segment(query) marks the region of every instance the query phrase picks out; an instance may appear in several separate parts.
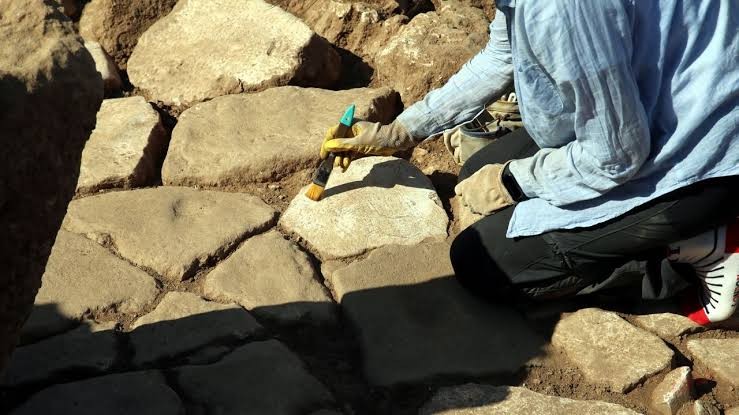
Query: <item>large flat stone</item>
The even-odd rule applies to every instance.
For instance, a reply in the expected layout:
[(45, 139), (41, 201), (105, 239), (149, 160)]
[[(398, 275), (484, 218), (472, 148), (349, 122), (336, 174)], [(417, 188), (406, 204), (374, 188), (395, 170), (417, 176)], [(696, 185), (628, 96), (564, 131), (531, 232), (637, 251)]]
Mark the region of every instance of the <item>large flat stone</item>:
[(730, 339), (697, 339), (689, 340), (687, 344), (688, 351), (692, 354), (694, 360), (706, 367), (717, 380), (726, 383), (732, 387), (739, 388), (739, 338), (732, 338)]
[(114, 331), (115, 323), (84, 324), (69, 332), (29, 345), (18, 348), (12, 356), (4, 377), (4, 385), (15, 386), (28, 383), (47, 381), (63, 372), (81, 371), (85, 373), (106, 371), (112, 367), (116, 357), (116, 337)]
[(418, 381), (442, 375), (458, 375), (479, 376), (514, 372), (540, 353), (544, 340), (532, 330), (518, 313), (504, 307), (483, 303), (464, 290), (454, 278), (446, 241), (410, 247), (402, 246), (387, 246), (373, 251), (367, 258), (335, 271), (331, 275), (330, 280), (342, 308), (357, 331), (362, 354), (365, 375), (372, 384), (387, 385)]
[(11, 415), (72, 415), (128, 415), (132, 414), (143, 415), (179, 415), (184, 413), (184, 408), (177, 394), (167, 385), (163, 375), (155, 371), (144, 371), (110, 375), (67, 384), (55, 385), (32, 396), (29, 401), (14, 411)]
[(325, 260), (359, 255), (372, 249), (390, 244), (413, 245), (429, 238), (442, 239), (447, 236), (448, 218), (430, 180), (407, 161), (391, 157), (368, 157), (354, 161), (345, 173), (337, 169), (331, 174), (322, 201), (316, 202), (304, 197), (305, 189), (298, 194), (281, 217), (280, 224), (284, 229), (300, 236)]
[(261, 0), (180, 0), (170, 14), (153, 24), (140, 38), (128, 62), (128, 73), (132, 84), (142, 89), (151, 99), (174, 105), (188, 105), (222, 95), (266, 89), (270, 87), (288, 85), (330, 87), (339, 77), (340, 57), (329, 43), (309, 29), (307, 25), (290, 14)]
[(654, 313), (656, 314), (639, 315), (634, 318), (634, 322), (642, 328), (655, 334), (664, 339), (668, 339), (677, 338), (683, 335), (703, 330), (703, 327), (697, 324), (685, 316), (671, 313)]
[(660, 338), (646, 331), (633, 326), (614, 313), (596, 309), (583, 309), (564, 318), (557, 324), (552, 337), (552, 344), (564, 352), (567, 356), (584, 374), (589, 381), (608, 386), (612, 391), (625, 393), (645, 379), (669, 367), (672, 362), (673, 352)]
[(619, 405), (595, 400), (581, 401), (541, 394), (519, 387), (468, 384), (461, 386), (441, 388), (418, 413), (422, 415), (571, 415), (639, 415), (638, 413)]
[(153, 301), (158, 292), (156, 281), (143, 271), (120, 259), (98, 244), (80, 235), (60, 230), (42, 278), (42, 284), (36, 297), (33, 310), (23, 329), (22, 335), (26, 341), (40, 338), (60, 332), (74, 325), (88, 313), (114, 307), (121, 313), (137, 313)]
[(143, 97), (134, 97), (104, 100), (97, 115), (97, 124), (83, 151), (77, 190), (78, 194), (92, 193), (105, 188), (130, 188), (154, 184), (158, 177), (158, 166), (166, 151), (167, 141), (166, 132), (160, 121), (159, 115)]
[(162, 187), (157, 188), (108, 193), (76, 200), (71, 203), (63, 225), (67, 230), (84, 235), (110, 247), (125, 258), (139, 266), (151, 269), (165, 278), (173, 280), (180, 280), (191, 276), (205, 263), (222, 257), (234, 246), (247, 237), (265, 230), (274, 223), (276, 212), (258, 198), (246, 194), (203, 191), (178, 187)]
[(276, 231), (272, 231), (266, 234), (250, 238), (240, 248), (208, 274), (204, 287), (205, 296), (224, 301), (234, 301), (258, 315), (288, 322), (304, 319), (320, 322), (332, 320), (334, 304), (319, 280), (320, 276), (314, 268), (306, 254)]
[(331, 91), (309, 88), (281, 87), (254, 94), (243, 94), (221, 97), (198, 105), (184, 112), (180, 117), (172, 135), (172, 139), (162, 171), (164, 184), (214, 186), (246, 183), (278, 178), (297, 170), (314, 166), (318, 160), (318, 151), (328, 126), (335, 125), (348, 106), (353, 103), (357, 106), (356, 118), (381, 122), (390, 122), (400, 110), (398, 94), (388, 89), (358, 89), (343, 91)]
[(272, 340), (263, 342), (252, 343), (237, 349), (217, 363), (206, 366), (186, 366), (175, 369), (179, 384), (189, 400), (204, 407), (207, 413), (253, 415), (271, 414), (286, 415), (305, 413), (306, 408), (314, 408), (330, 404), (332, 400), (330, 392), (316, 379), (308, 373), (300, 359), (279, 342)]
[(178, 292), (168, 292), (153, 311), (135, 321), (129, 336), (135, 351), (133, 362), (137, 365), (143, 365), (162, 359), (172, 358), (208, 345), (216, 341), (223, 340), (244, 339), (257, 332), (261, 327), (249, 313), (235, 304), (221, 304), (207, 301), (192, 293)]

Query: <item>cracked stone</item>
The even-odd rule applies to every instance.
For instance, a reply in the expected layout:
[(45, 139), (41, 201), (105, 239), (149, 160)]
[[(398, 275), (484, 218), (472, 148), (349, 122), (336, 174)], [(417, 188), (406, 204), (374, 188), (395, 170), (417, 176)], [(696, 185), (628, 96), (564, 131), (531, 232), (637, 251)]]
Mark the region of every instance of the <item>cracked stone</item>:
[(101, 76), (103, 80), (104, 88), (106, 94), (111, 94), (120, 90), (122, 86), (122, 82), (116, 66), (109, 55), (103, 49), (99, 43), (86, 40), (84, 43), (85, 47), (90, 53), (95, 63), (95, 67), (97, 71)]
[(345, 173), (337, 169), (330, 175), (322, 201), (316, 202), (305, 197), (305, 188), (294, 198), (280, 220), (281, 227), (289, 232), (293, 232), (305, 240), (317, 253), (324, 260), (355, 256), (379, 247), (392, 244), (415, 245), (427, 239), (444, 239), (447, 235), (448, 218), (430, 180), (407, 161), (391, 157), (367, 157), (353, 161)]
[(651, 407), (660, 414), (667, 415), (675, 415), (681, 407), (692, 399), (692, 382), (691, 369), (688, 367), (680, 367), (667, 374), (654, 390), (651, 397)]
[[(328, 126), (335, 125), (348, 106), (353, 103), (358, 108), (354, 118), (387, 123), (401, 110), (398, 94), (388, 89), (356, 89), (344, 91), (330, 91), (311, 88), (280, 87), (258, 93), (224, 96), (192, 107), (181, 115), (173, 132), (170, 146), (162, 171), (163, 183), (173, 185), (192, 185), (215, 186), (248, 183), (278, 178), (301, 169), (316, 167), (318, 152)], [(283, 118), (287, 112), (289, 120)]]
[(614, 313), (595, 309), (584, 309), (565, 317), (557, 324), (552, 337), (552, 344), (564, 352), (567, 356), (584, 374), (589, 381), (606, 385), (614, 392), (626, 393), (643, 380), (669, 367), (672, 363), (673, 351), (658, 337), (644, 330), (633, 326)]
[(676, 338), (686, 334), (702, 331), (703, 328), (688, 318), (681, 315), (670, 313), (655, 313), (657, 314), (639, 315), (634, 318), (635, 324), (646, 330), (655, 334), (664, 339)]
[(260, 0), (180, 0), (170, 14), (153, 24), (140, 38), (128, 62), (128, 73), (132, 84), (141, 89), (150, 99), (160, 101), (168, 105), (186, 105), (228, 94), (257, 91), (276, 86), (293, 85), (323, 87), (331, 87), (339, 77), (340, 57), (329, 43), (309, 29), (305, 23), (283, 10)]
[(10, 414), (15, 415), (35, 415), (39, 414), (54, 415), (97, 415), (101, 414), (112, 415), (179, 415), (184, 413), (184, 408), (178, 396), (167, 384), (162, 374), (155, 371), (143, 371), (111, 375), (89, 379), (83, 381), (52, 386), (35, 394), (23, 405)]
[(365, 375), (372, 384), (387, 385), (419, 381), (443, 375), (479, 376), (515, 372), (540, 353), (545, 342), (526, 322), (519, 314), (511, 309), (486, 303), (472, 296), (452, 277), (454, 273), (449, 258), (449, 245), (446, 241), (412, 246), (389, 246), (377, 249), (366, 258), (332, 272), (330, 280), (344, 312), (358, 333)]
[(98, 244), (80, 235), (61, 230), (58, 234), (42, 279), (42, 284), (36, 297), (33, 309), (23, 328), (22, 334), (24, 341), (31, 341), (57, 333), (73, 326), (88, 313), (114, 307), (121, 313), (137, 313), (153, 301), (158, 292), (156, 281), (145, 272), (120, 259)]
[(206, 296), (220, 300), (235, 302), (252, 311), (254, 314), (287, 322), (305, 319), (318, 322), (333, 321), (334, 304), (319, 280), (320, 276), (313, 267), (308, 256), (299, 249), (297, 245), (287, 240), (279, 232), (271, 231), (266, 234), (250, 238), (240, 248), (208, 274), (203, 288)]
[(154, 310), (138, 319), (133, 324), (129, 336), (135, 351), (133, 362), (138, 366), (150, 363), (162, 359), (172, 358), (222, 340), (245, 339), (255, 334), (262, 326), (245, 310), (235, 304), (223, 304), (207, 301), (192, 293), (180, 292), (168, 292)]
[(639, 415), (638, 413), (616, 404), (593, 400), (581, 401), (540, 394), (521, 387), (481, 385), (475, 384), (468, 384), (460, 386), (441, 388), (418, 413), (422, 415), (509, 415), (513, 414), (528, 415)]
[(216, 259), (224, 257), (232, 247), (248, 237), (261, 232), (272, 226), (277, 213), (258, 198), (246, 194), (196, 190), (178, 187), (160, 187), (147, 189), (108, 193), (71, 201), (63, 227), (72, 232), (82, 234), (113, 249), (120, 255), (138, 266), (150, 269), (167, 279), (176, 281), (190, 277), (202, 266)]
[(277, 340), (251, 343), (237, 349), (217, 363), (205, 366), (187, 366), (176, 368), (175, 372), (183, 392), (187, 395), (189, 400), (205, 407), (206, 412), (212, 413), (253, 415), (270, 414), (289, 414), (304, 413), (305, 408), (328, 406), (333, 400), (329, 391), (316, 379), (308, 373), (302, 361)]
[(713, 376), (720, 382), (724, 382), (735, 388), (739, 387), (739, 338), (731, 338), (727, 339), (695, 339), (687, 341), (687, 346), (688, 350), (692, 355), (695, 361), (706, 367)]
[(166, 151), (167, 136), (158, 114), (144, 98), (138, 96), (104, 100), (97, 115), (97, 124), (83, 151), (77, 190), (77, 194), (87, 194), (110, 188), (130, 188), (154, 184), (158, 176), (158, 164)]

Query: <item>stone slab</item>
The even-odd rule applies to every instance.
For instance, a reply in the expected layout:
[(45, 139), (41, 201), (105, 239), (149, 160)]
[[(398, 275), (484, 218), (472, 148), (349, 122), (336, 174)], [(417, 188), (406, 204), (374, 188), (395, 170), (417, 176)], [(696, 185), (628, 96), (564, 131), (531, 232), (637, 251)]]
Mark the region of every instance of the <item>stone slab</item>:
[(675, 415), (681, 407), (692, 399), (693, 389), (691, 370), (689, 367), (679, 367), (668, 373), (652, 392), (650, 405), (658, 413), (664, 415)]
[(204, 291), (207, 297), (223, 301), (233, 301), (252, 311), (254, 314), (286, 322), (305, 320), (320, 322), (332, 321), (334, 305), (325, 288), (319, 281), (320, 277), (312, 265), (308, 256), (295, 244), (287, 240), (275, 230), (265, 234), (250, 238), (241, 247), (209, 273), (204, 284)]
[(156, 184), (159, 175), (158, 166), (166, 151), (167, 145), (167, 134), (160, 120), (159, 115), (143, 97), (133, 97), (104, 100), (97, 115), (97, 124), (83, 151), (77, 190), (77, 194), (87, 194), (110, 188), (130, 188)]
[(103, 80), (104, 88), (106, 94), (111, 94), (120, 90), (122, 86), (122, 82), (116, 66), (112, 59), (105, 51), (99, 43), (92, 41), (85, 41), (84, 43), (85, 47), (89, 52), (95, 63), (95, 67), (97, 71), (101, 76)]
[(719, 382), (724, 382), (735, 388), (739, 388), (739, 338), (729, 338), (727, 339), (695, 339), (687, 341), (687, 348), (693, 357), (694, 361), (703, 365), (716, 377)]
[(222, 340), (244, 339), (256, 333), (262, 326), (246, 311), (234, 304), (221, 304), (207, 301), (192, 293), (180, 292), (168, 292), (153, 311), (136, 320), (133, 324), (129, 336), (134, 349), (133, 363), (138, 366), (152, 363), (159, 360), (172, 358)]
[(387, 246), (373, 251), (367, 258), (334, 271), (330, 277), (335, 294), (349, 320), (358, 333), (365, 376), (374, 385), (390, 385), (421, 381), (438, 376), (451, 375), (480, 376), (515, 372), (533, 358), (541, 353), (545, 342), (517, 312), (507, 308), (481, 302), (464, 290), (453, 277), (454, 273), (449, 258), (449, 245), (446, 241), (409, 247), (403, 246)]
[(426, 239), (444, 239), (447, 235), (448, 217), (430, 180), (407, 161), (391, 157), (367, 157), (354, 161), (344, 173), (338, 169), (331, 174), (322, 200), (315, 202), (304, 196), (305, 188), (298, 194), (281, 217), (280, 224), (282, 228), (303, 238), (323, 260), (355, 256), (379, 247), (392, 244), (415, 245)]
[(241, 184), (279, 178), (289, 173), (315, 166), (318, 160), (318, 152), (328, 127), (336, 124), (348, 105), (355, 104), (357, 108), (354, 118), (387, 123), (391, 121), (400, 110), (399, 95), (390, 89), (357, 89), (342, 91), (330, 91), (311, 88), (281, 87), (253, 94), (241, 94), (221, 97), (192, 107), (181, 115), (173, 132), (170, 146), (162, 171), (163, 183), (171, 185), (191, 185), (214, 186)]
[(94, 378), (78, 382), (56, 385), (35, 394), (24, 404), (13, 412), (12, 415), (36, 415), (40, 414), (51, 415), (104, 415), (179, 415), (184, 413), (184, 408), (178, 396), (167, 384), (162, 374), (155, 371), (145, 371), (117, 374)]
[(175, 369), (179, 384), (189, 400), (204, 407), (207, 413), (254, 415), (268, 414), (285, 415), (305, 413), (306, 409), (330, 404), (333, 400), (330, 393), (320, 382), (307, 372), (303, 363), (282, 344), (274, 340), (248, 344), (237, 349), (217, 363), (206, 366), (185, 366)]
[(293, 85), (323, 87), (331, 87), (339, 77), (340, 59), (338, 54), (327, 41), (310, 30), (306, 24), (290, 14), (261, 0), (180, 0), (168, 15), (155, 23), (141, 36), (128, 62), (128, 72), (131, 83), (145, 92), (150, 99), (160, 101), (168, 105), (186, 105), (228, 94), (256, 91), (276, 86)]
[(419, 415), (570, 415), (574, 414), (583, 415), (638, 415), (638, 413), (616, 404), (593, 400), (581, 401), (541, 394), (519, 387), (468, 384), (460, 386), (442, 388), (419, 411)]
[(63, 226), (69, 231), (81, 234), (109, 247), (134, 264), (150, 269), (167, 279), (181, 280), (191, 276), (206, 263), (224, 257), (229, 250), (244, 239), (267, 229), (274, 223), (276, 212), (258, 198), (246, 194), (205, 191), (179, 187), (162, 187), (156, 188), (108, 193), (76, 200), (70, 204)]
[(114, 307), (121, 313), (137, 313), (153, 301), (158, 293), (157, 282), (146, 273), (113, 255), (105, 248), (83, 236), (60, 230), (42, 278), (42, 284), (36, 297), (33, 309), (23, 328), (22, 334), (24, 341), (31, 341), (57, 333), (73, 326), (88, 313), (99, 311)]
[(614, 392), (626, 393), (639, 383), (651, 376), (671, 366), (673, 352), (660, 338), (646, 331), (633, 326), (614, 313), (592, 308), (578, 311), (565, 317), (557, 324), (552, 337), (552, 344), (564, 352), (567, 356), (584, 374), (589, 381), (607, 386)]
[(657, 313), (653, 314), (634, 316), (634, 323), (640, 327), (655, 334), (664, 339), (677, 338), (686, 334), (702, 331), (703, 327), (697, 324), (685, 316), (671, 313)]

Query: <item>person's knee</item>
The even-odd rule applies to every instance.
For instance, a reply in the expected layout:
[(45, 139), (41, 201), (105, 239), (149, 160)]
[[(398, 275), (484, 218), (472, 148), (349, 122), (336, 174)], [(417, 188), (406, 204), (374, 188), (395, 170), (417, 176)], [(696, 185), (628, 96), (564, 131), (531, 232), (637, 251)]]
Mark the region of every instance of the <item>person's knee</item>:
[(498, 277), (495, 272), (497, 268), (474, 228), (470, 227), (459, 234), (454, 240), (451, 246), (450, 253), (450, 257), (456, 278), (461, 285), (473, 293), (485, 297), (490, 297), (495, 295)]

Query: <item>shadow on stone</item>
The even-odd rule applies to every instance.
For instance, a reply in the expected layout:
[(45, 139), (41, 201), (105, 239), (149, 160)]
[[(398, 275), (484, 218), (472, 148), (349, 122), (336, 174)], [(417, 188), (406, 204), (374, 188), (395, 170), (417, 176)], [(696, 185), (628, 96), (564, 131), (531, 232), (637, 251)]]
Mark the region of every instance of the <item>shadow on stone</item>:
[[(336, 195), (358, 189), (370, 187), (385, 188), (392, 188), (397, 186), (402, 182), (402, 186), (423, 189), (429, 188), (429, 180), (420, 170), (415, 174), (411, 174), (409, 169), (406, 168), (407, 162), (401, 159), (393, 159), (373, 165), (367, 175), (361, 181), (354, 181), (327, 188), (323, 195), (323, 200)], [(405, 177), (399, 178), (398, 171), (410, 172)], [(339, 168), (336, 173), (340, 173)]]

